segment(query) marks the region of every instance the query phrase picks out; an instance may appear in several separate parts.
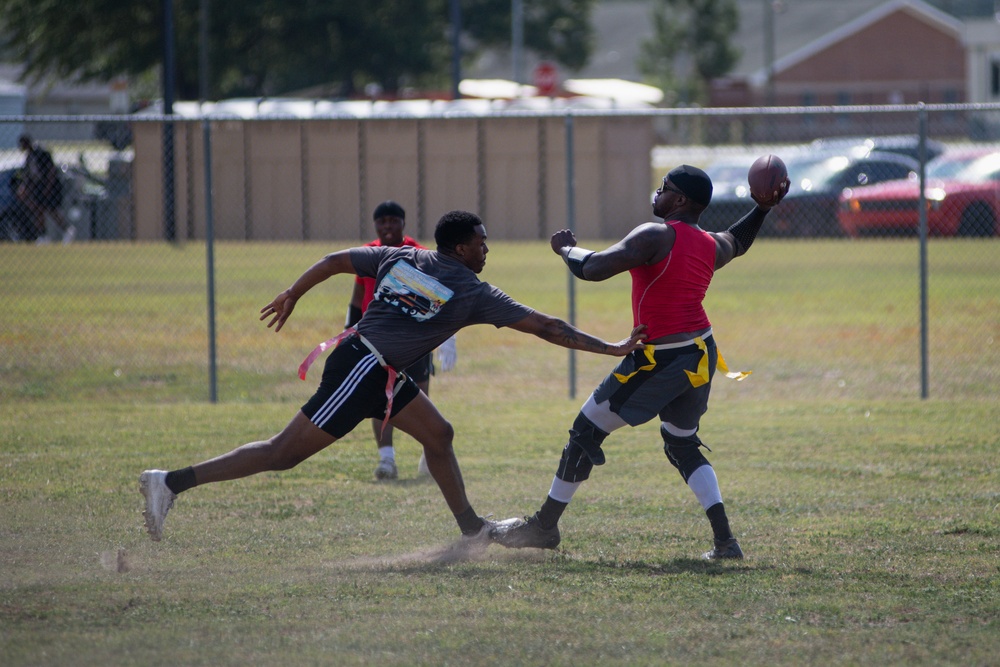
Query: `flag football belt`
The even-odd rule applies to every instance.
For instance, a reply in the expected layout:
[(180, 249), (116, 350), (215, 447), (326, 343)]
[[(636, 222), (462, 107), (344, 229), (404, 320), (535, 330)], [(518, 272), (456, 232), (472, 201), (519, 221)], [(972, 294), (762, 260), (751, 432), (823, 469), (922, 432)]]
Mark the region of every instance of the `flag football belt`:
[[(627, 375), (616, 373), (612, 374), (623, 384), (640, 371), (652, 371), (656, 366), (655, 351), (660, 350), (678, 349), (689, 346), (695, 346), (702, 351), (696, 373), (684, 369), (693, 387), (700, 387), (710, 382), (708, 350), (704, 338), (712, 335), (711, 329), (705, 334), (686, 341), (644, 346), (643, 351), (649, 363), (640, 367), (635, 371)], [(753, 371), (741, 371), (731, 372), (721, 353), (718, 352), (717, 368), (729, 378), (741, 381), (750, 375)]]
[(660, 350), (675, 349), (693, 345), (697, 345), (697, 341), (706, 338), (713, 336), (713, 331), (710, 327), (702, 336), (678, 342), (658, 344), (656, 345), (645, 345), (646, 349)]
[(391, 415), (396, 380), (399, 373), (394, 368), (387, 364), (378, 350), (363, 336), (357, 331), (356, 327), (350, 327), (338, 335), (319, 344), (311, 351), (299, 366), (298, 375), (301, 380), (305, 380), (309, 368), (325, 350), (337, 347), (342, 341), (353, 336), (357, 337), (374, 356), (378, 362), (387, 372), (388, 377), (385, 392), (387, 402), (382, 427), (383, 434)]

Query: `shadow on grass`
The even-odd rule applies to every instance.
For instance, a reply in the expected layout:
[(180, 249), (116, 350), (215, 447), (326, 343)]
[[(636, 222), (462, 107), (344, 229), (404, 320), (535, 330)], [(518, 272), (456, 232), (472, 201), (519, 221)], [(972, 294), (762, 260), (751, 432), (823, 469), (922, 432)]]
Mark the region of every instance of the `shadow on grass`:
[(561, 554), (559, 561), (565, 563), (565, 571), (569, 572), (592, 573), (609, 570), (628, 571), (657, 576), (694, 573), (715, 576), (770, 571), (776, 569), (773, 565), (756, 563), (750, 560), (707, 561), (700, 559), (681, 557), (663, 561), (643, 560), (611, 560), (604, 558), (593, 560), (577, 558), (569, 554)]
[[(498, 553), (496, 547), (490, 552), (491, 543), (485, 529), (478, 536), (462, 539), (437, 547), (432, 546), (418, 549), (407, 553), (374, 557), (366, 557), (328, 563), (331, 568), (364, 571), (379, 571), (405, 573), (429, 572), (442, 569), (458, 563), (493, 561)], [(531, 550), (539, 553), (532, 558), (540, 562), (546, 558), (539, 550)]]
[[(568, 552), (537, 549), (503, 549), (482, 539), (458, 541), (441, 547), (430, 547), (402, 554), (361, 558), (327, 563), (330, 568), (349, 570), (394, 572), (405, 574), (429, 573), (442, 570), (459, 563), (488, 563), (492, 566), (531, 564), (557, 569), (566, 573), (593, 574), (610, 570), (625, 571), (654, 576), (685, 574), (702, 574), (710, 576), (720, 576), (777, 570), (774, 565), (756, 563), (752, 561), (707, 561), (691, 558), (676, 558), (664, 561), (636, 560), (615, 561), (604, 559), (590, 560), (577, 557)], [(812, 574), (807, 570), (803, 574)]]

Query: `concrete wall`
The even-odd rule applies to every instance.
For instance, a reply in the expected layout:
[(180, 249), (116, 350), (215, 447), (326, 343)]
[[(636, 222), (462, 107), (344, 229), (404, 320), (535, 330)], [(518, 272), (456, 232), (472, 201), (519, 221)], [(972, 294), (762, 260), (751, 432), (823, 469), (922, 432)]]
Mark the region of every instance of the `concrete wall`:
[[(430, 241), (436, 221), (446, 211), (462, 208), (481, 214), (493, 239), (538, 239), (567, 226), (566, 120), (562, 117), (487, 117), (414, 119), (218, 120), (210, 123), (212, 160), (213, 214), (217, 238), (257, 240), (369, 240), (373, 235), (371, 212), (383, 199), (397, 199), (407, 210), (408, 233)], [(573, 117), (576, 229), (580, 237), (617, 237), (636, 223), (649, 219), (650, 153), (655, 141), (651, 119), (635, 117)], [(200, 122), (177, 122), (175, 127), (175, 224), (178, 238), (205, 238), (204, 133)], [(162, 124), (135, 123), (134, 146), (135, 239), (151, 240), (164, 238)]]

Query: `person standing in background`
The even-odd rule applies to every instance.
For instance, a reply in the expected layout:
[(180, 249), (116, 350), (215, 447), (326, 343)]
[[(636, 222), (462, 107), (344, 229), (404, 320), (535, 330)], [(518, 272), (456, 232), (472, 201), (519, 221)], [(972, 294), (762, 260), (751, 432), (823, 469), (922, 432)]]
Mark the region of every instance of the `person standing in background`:
[[(390, 247), (408, 246), (427, 249), (413, 238), (404, 234), (405, 222), (405, 209), (395, 201), (388, 200), (378, 204), (373, 213), (373, 217), (377, 238), (365, 245), (373, 247), (385, 246)], [(396, 480), (398, 476), (394, 444), (394, 430), (391, 424), (384, 424), (378, 419), (371, 419), (373, 432), (378, 450), (379, 461), (374, 472), (375, 480)], [(357, 276), (349, 305), (345, 328), (356, 325), (375, 297), (376, 282), (374, 277)], [(434, 371), (432, 352), (428, 354), (404, 370), (424, 393), (429, 395), (430, 378)], [(440, 347), (438, 353), (443, 371), (451, 371), (457, 358), (456, 342), (453, 336)], [(425, 457), (422, 452), (418, 464), (418, 475), (425, 476), (429, 475)]]
[(19, 148), (26, 153), (22, 177), (17, 189), (17, 196), (31, 214), (38, 234), (36, 243), (48, 243), (47, 228), (47, 219), (52, 218), (62, 233), (62, 241), (66, 244), (72, 242), (76, 234), (76, 227), (66, 224), (60, 209), (63, 198), (62, 183), (50, 152), (38, 144), (28, 134), (19, 136)]

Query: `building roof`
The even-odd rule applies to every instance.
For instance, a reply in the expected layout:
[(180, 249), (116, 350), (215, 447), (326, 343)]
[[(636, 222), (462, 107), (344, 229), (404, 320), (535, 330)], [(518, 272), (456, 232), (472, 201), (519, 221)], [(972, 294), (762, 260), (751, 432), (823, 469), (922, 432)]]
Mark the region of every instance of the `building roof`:
[[(963, 32), (963, 22), (919, 0), (883, 0), (878, 5), (845, 23), (827, 31), (812, 41), (792, 51), (776, 57), (773, 71), (778, 72), (792, 67), (867, 28), (898, 11), (904, 11), (942, 31), (952, 33), (956, 39), (961, 39)], [(753, 85), (761, 86), (767, 81), (766, 63), (758, 68), (747, 77)], [(776, 43), (780, 34), (785, 32), (779, 21), (775, 22)]]
[[(781, 60), (838, 31), (867, 13), (891, 2), (883, 0), (779, 0), (771, 4), (774, 8), (774, 46), (776, 63)], [(740, 26), (734, 39), (743, 54), (730, 76), (748, 78), (766, 67), (765, 31), (766, 12), (762, 0), (739, 0), (740, 10)]]

